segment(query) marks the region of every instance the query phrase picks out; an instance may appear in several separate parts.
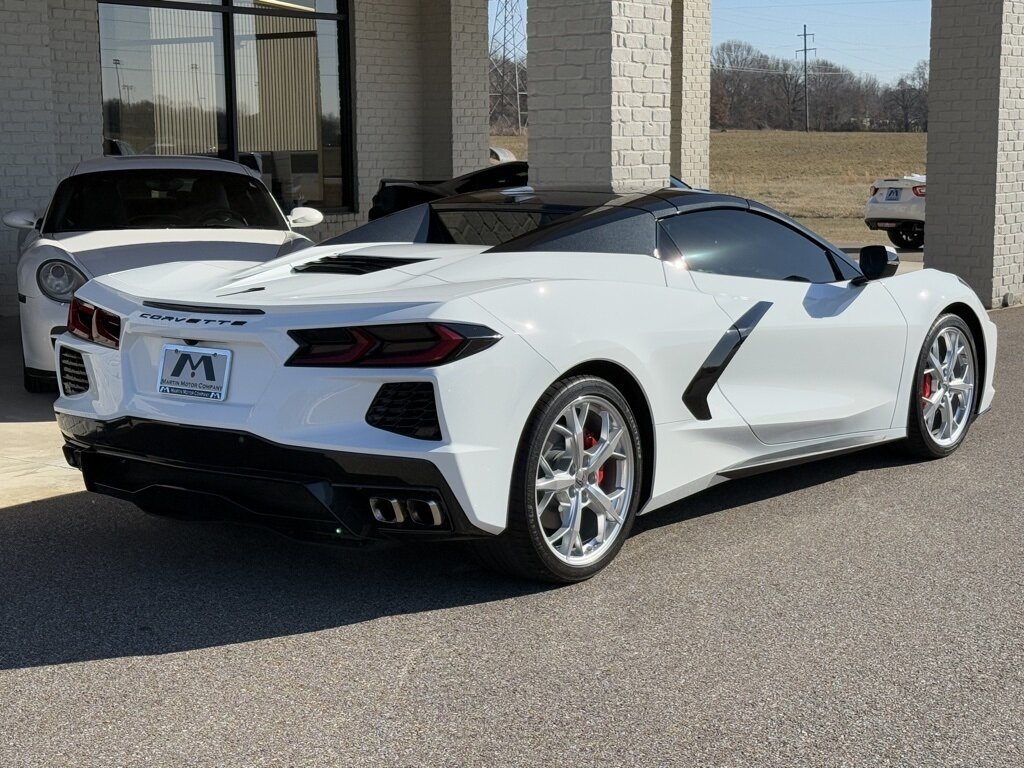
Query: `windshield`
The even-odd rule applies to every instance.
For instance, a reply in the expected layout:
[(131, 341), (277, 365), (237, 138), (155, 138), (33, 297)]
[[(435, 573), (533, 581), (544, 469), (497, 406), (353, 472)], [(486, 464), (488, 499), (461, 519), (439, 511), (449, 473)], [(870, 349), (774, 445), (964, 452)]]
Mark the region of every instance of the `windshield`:
[(203, 228), (254, 228), (286, 230), (287, 225), (265, 187), (257, 180), (246, 175), (220, 172), (167, 169), (138, 169), (84, 174), (67, 178), (58, 187), (44, 223), (43, 231), (56, 233), (63, 232), (126, 229)]

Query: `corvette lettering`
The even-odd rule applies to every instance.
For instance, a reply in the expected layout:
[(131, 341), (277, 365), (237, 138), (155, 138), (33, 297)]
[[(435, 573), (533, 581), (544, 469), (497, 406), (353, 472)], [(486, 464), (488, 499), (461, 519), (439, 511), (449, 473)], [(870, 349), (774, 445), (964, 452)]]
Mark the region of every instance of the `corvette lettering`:
[(229, 320), (202, 318), (191, 318), (168, 315), (159, 315), (147, 313), (141, 313), (139, 318), (167, 322), (187, 324), (217, 325), (222, 326), (241, 326), (247, 324), (247, 321), (241, 320)]

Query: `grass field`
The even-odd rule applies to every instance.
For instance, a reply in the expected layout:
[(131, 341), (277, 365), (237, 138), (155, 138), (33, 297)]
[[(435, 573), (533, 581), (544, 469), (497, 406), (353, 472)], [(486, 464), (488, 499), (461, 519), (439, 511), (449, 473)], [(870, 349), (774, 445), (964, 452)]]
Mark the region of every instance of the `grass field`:
[[(883, 234), (870, 232), (863, 223), (862, 214), (871, 183), (878, 178), (925, 172), (927, 134), (853, 133), (811, 133), (771, 131), (731, 131), (711, 133), (711, 190), (758, 199), (785, 212), (839, 244), (888, 243)], [(526, 136), (513, 137), (492, 137), (492, 144), (507, 147), (521, 159), (527, 159)]]

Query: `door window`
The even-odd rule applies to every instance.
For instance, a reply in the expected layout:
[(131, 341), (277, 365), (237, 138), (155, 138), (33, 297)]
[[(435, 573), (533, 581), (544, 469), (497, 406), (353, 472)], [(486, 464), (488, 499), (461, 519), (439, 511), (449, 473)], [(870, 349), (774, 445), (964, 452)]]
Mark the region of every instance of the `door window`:
[(719, 209), (683, 214), (664, 220), (661, 225), (678, 249), (690, 271), (765, 279), (818, 283), (830, 283), (838, 279), (824, 247), (792, 229), (767, 217), (744, 210)]

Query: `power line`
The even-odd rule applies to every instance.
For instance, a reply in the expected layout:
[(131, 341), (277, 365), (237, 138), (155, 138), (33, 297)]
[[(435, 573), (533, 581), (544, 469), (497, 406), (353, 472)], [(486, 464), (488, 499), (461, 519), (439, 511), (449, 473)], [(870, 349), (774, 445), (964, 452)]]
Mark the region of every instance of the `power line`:
[[(713, 71), (724, 72), (731, 72), (752, 73), (782, 76), (791, 76), (793, 73), (778, 69), (731, 66), (712, 66)], [(808, 75), (815, 76), (838, 76), (855, 75), (854, 71), (846, 70), (810, 70)]]

